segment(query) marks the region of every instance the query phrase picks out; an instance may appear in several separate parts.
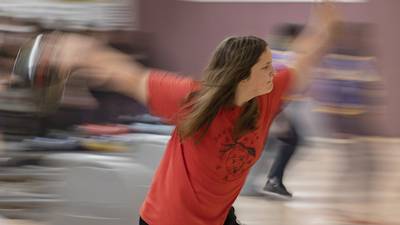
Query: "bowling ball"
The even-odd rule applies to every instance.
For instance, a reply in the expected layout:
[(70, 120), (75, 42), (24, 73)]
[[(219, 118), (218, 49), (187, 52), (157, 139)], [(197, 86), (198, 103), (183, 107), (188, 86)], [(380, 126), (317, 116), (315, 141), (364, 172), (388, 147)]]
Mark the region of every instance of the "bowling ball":
[(45, 34), (40, 34), (27, 42), (20, 48), (15, 60), (11, 78), (10, 88), (14, 88), (31, 89), (33, 102), (37, 105), (39, 112), (46, 114), (56, 111), (61, 101), (67, 80), (70, 71), (64, 70), (60, 70), (60, 68), (55, 62), (59, 60), (51, 60), (55, 57), (60, 57), (56, 50), (57, 44), (57, 39), (61, 36), (56, 34), (47, 35)]

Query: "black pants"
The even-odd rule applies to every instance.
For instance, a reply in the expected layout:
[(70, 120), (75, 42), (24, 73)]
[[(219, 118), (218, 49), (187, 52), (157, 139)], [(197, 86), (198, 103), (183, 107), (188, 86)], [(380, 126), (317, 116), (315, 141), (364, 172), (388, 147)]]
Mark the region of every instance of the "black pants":
[(139, 221), (139, 225), (149, 225), (140, 217)]
[(300, 138), (297, 131), (295, 126), (291, 119), (286, 116), (285, 117), (286, 121), (288, 124), (288, 130), (276, 138), (281, 141), (280, 149), (278, 151), (275, 159), (269, 173), (268, 178), (276, 178), (281, 181), (282, 181), (285, 169), (290, 159), (295, 152), (296, 149), (299, 143)]
[[(236, 218), (235, 211), (233, 207), (230, 208), (232, 209), (230, 209), (227, 217), (225, 223), (224, 221), (224, 225), (241, 225), (236, 222)], [(140, 225), (150, 225), (148, 224), (141, 218), (140, 217), (139, 224)]]

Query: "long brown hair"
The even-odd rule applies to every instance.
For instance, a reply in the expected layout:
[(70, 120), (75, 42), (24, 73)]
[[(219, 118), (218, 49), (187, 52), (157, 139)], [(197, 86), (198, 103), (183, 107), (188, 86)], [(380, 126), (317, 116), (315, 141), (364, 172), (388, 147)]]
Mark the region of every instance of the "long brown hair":
[[(200, 130), (199, 139), (201, 139), (207, 131), (211, 123), (221, 108), (225, 106), (233, 106), (234, 102), (235, 94), (239, 82), (246, 79), (250, 76), (252, 66), (257, 63), (258, 59), (265, 50), (268, 45), (264, 40), (254, 36), (244, 36), (240, 37), (230, 37), (221, 42), (215, 51), (209, 63), (204, 72), (200, 90), (190, 93), (184, 104), (183, 111), (186, 112), (178, 126), (178, 131), (182, 139), (193, 136)], [(258, 118), (259, 111), (256, 99), (253, 99), (243, 105), (241, 114), (239, 118), (235, 123), (233, 131), (233, 138), (235, 139), (256, 128), (256, 122)]]

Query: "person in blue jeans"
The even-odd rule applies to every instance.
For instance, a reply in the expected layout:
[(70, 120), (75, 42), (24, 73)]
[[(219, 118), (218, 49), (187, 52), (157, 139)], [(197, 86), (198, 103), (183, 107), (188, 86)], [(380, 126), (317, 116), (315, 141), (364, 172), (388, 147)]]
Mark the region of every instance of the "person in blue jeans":
[[(267, 181), (261, 192), (267, 195), (289, 200), (293, 195), (286, 188), (283, 181), (285, 170), (290, 160), (301, 142), (302, 137), (294, 117), (291, 113), (288, 113), (286, 109), (282, 109), (282, 111), (276, 120), (280, 127), (281, 131), (275, 135), (276, 140), (279, 140), (277, 154), (269, 171)], [(283, 24), (278, 26), (275, 32), (275, 37), (271, 47), (277, 51), (273, 53), (273, 58), (279, 59), (280, 63), (274, 67), (278, 69), (284, 67), (290, 60), (291, 54), (288, 50), (293, 41), (302, 31), (304, 27), (303, 25), (295, 24)], [(299, 103), (288, 100), (285, 105), (292, 104), (289, 107), (299, 107)]]

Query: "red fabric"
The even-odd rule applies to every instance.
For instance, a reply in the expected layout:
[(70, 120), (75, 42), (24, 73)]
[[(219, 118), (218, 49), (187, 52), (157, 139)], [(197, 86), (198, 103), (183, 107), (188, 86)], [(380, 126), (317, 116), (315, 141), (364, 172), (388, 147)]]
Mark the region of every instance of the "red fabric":
[[(150, 225), (222, 225), (231, 206), (240, 192), (250, 168), (260, 156), (268, 133), (268, 129), (274, 116), (279, 112), (282, 95), (288, 90), (290, 75), (286, 69), (278, 73), (274, 78), (274, 88), (271, 93), (257, 97), (261, 115), (256, 130), (245, 135), (235, 142), (231, 138), (234, 122), (240, 114), (241, 108), (222, 108), (212, 122), (208, 131), (201, 142), (197, 144), (190, 138), (181, 142), (176, 130), (172, 135), (164, 155), (156, 172), (150, 189), (141, 209), (141, 217)], [(149, 85), (149, 99), (148, 106), (153, 114), (166, 118), (172, 121), (177, 120), (177, 113), (183, 100), (195, 87), (195, 82), (188, 78), (183, 78), (161, 71), (153, 71), (150, 76)]]

